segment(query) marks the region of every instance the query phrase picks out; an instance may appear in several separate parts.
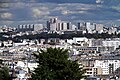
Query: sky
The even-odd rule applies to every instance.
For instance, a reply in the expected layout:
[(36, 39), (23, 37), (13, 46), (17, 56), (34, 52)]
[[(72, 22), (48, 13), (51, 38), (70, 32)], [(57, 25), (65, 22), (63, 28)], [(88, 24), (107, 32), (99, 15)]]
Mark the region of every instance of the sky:
[(10, 26), (17, 27), (17, 25), (24, 24), (41, 24), (41, 23), (45, 25), (47, 20), (48, 20), (51, 18), (57, 17), (59, 19), (63, 21), (69, 21), (73, 23), (73, 24), (77, 24), (79, 22), (90, 22), (101, 23), (106, 25), (115, 24), (119, 26), (120, 24), (120, 0), (98, 0), (100, 1), (92, 0), (0, 0), (0, 26), (5, 25)]

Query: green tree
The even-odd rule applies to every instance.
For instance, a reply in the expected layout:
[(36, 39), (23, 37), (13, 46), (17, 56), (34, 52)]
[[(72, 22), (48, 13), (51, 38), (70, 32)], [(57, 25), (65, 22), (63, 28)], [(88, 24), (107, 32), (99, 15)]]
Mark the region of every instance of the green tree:
[(9, 69), (6, 67), (1, 67), (0, 70), (0, 80), (9, 80)]
[(79, 80), (84, 77), (84, 70), (78, 66), (80, 65), (75, 61), (68, 60), (68, 50), (66, 50), (58, 48), (47, 48), (47, 50), (41, 50), (36, 53), (34, 53), (34, 55), (36, 58), (37, 63), (39, 63), (38, 67), (35, 70), (32, 75), (32, 76), (31, 80)]

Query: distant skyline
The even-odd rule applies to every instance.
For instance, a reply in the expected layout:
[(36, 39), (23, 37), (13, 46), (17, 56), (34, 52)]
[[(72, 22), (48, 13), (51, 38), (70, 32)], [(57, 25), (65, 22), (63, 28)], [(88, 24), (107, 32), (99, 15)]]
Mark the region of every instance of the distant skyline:
[(86, 21), (100, 23), (107, 25), (110, 24), (115, 24), (119, 26), (120, 24), (120, 0), (84, 0), (0, 0), (0, 25), (6, 25), (15, 27), (20, 24), (30, 24), (41, 23), (45, 24), (47, 20), (48, 20), (53, 17), (57, 17), (57, 18), (62, 20), (65, 21), (69, 21), (73, 23), (81, 22)]

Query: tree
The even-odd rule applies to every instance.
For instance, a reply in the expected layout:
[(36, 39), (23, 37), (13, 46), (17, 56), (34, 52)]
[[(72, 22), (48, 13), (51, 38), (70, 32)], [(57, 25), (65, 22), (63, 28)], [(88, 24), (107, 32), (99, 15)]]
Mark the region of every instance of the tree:
[(0, 80), (9, 80), (9, 76), (10, 78), (9, 73), (9, 69), (6, 67), (1, 67), (0, 70)]
[(80, 65), (75, 61), (68, 60), (68, 50), (61, 49), (59, 48), (47, 48), (47, 50), (41, 50), (36, 53), (34, 53), (34, 55), (36, 58), (37, 63), (39, 63), (38, 67), (35, 70), (32, 75), (32, 76), (31, 80), (79, 80), (84, 77), (84, 70), (78, 66)]
[(120, 77), (120, 67), (115, 70), (115, 76), (116, 74), (119, 78)]

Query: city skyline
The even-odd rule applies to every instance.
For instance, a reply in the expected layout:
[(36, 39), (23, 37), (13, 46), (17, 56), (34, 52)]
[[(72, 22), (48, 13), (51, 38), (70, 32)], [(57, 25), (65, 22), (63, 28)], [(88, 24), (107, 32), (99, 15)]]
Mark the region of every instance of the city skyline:
[(120, 2), (119, 0), (63, 0), (65, 1), (57, 0), (28, 0), (30, 1), (22, 0), (3, 0), (1, 1), (0, 2), (0, 21), (0, 25), (16, 26), (20, 24), (32, 24), (39, 23), (46, 24), (46, 21), (50, 19), (51, 18), (56, 17), (62, 20), (63, 21), (69, 21), (73, 23), (81, 22), (85, 21), (101, 23), (106, 25), (111, 24), (115, 24), (119, 26), (120, 25), (119, 21), (120, 22)]

